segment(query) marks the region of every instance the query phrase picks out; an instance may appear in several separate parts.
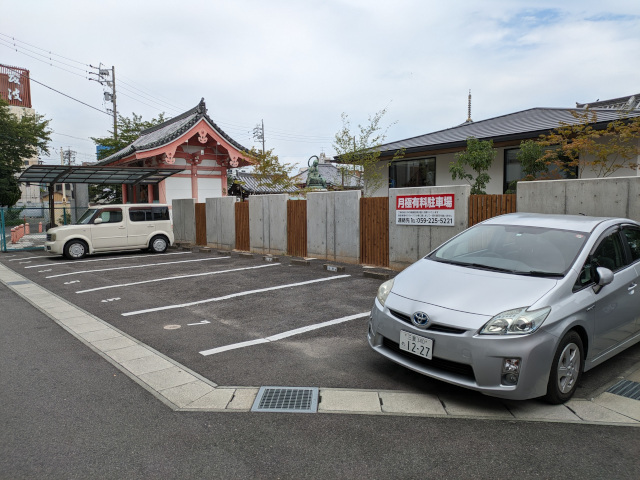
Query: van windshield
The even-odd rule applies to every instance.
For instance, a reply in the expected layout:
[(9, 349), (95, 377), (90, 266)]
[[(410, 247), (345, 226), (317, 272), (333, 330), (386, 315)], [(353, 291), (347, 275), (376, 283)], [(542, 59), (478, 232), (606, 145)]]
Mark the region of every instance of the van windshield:
[(77, 220), (76, 224), (87, 224), (89, 223), (91, 219), (97, 211), (97, 209), (89, 209)]

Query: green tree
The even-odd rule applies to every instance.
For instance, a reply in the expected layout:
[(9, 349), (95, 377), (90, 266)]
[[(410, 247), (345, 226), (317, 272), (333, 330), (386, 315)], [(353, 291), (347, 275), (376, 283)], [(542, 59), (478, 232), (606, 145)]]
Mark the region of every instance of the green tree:
[[(102, 147), (98, 155), (99, 160), (103, 159), (121, 150), (133, 142), (140, 136), (141, 132), (166, 121), (164, 113), (148, 121), (144, 121), (140, 115), (132, 113), (132, 119), (118, 114), (117, 127), (118, 134), (116, 139), (112, 131), (109, 131), (110, 136), (104, 137), (91, 137), (95, 144)], [(91, 202), (103, 203), (108, 204), (122, 202), (122, 190), (120, 185), (89, 184), (89, 198)]]
[(272, 189), (289, 189), (295, 186), (291, 177), (294, 166), (290, 164), (280, 162), (278, 156), (273, 153), (273, 149), (262, 151), (252, 147), (250, 151), (244, 153), (254, 161), (253, 171), (253, 175), (260, 186)]
[(630, 118), (625, 111), (620, 111), (618, 119), (608, 123), (606, 127), (601, 129), (596, 129), (594, 125), (597, 121), (597, 113), (586, 108), (584, 112), (569, 111), (577, 122), (572, 124), (561, 122), (559, 127), (548, 134), (540, 136), (539, 144), (544, 147), (552, 146), (557, 148), (547, 150), (542, 160), (548, 165), (555, 165), (562, 170), (574, 171), (577, 166), (579, 179), (585, 171), (590, 171), (597, 177), (606, 177), (610, 176), (619, 170), (629, 168), (633, 169), (637, 168), (637, 157), (640, 153), (640, 117)]
[(385, 184), (386, 180), (384, 170), (390, 163), (404, 157), (404, 149), (396, 151), (391, 160), (385, 164), (381, 164), (380, 160), (381, 152), (380, 148), (386, 139), (386, 133), (392, 124), (384, 128), (380, 125), (387, 109), (383, 109), (368, 118), (368, 125), (358, 125), (357, 132), (352, 133), (349, 117), (346, 113), (342, 113), (342, 127), (335, 137), (333, 146), (340, 161), (343, 165), (352, 165), (356, 167), (349, 172), (359, 177), (359, 186), (363, 188), (363, 196), (371, 196)]
[[(449, 169), (453, 180), (459, 179), (466, 180), (471, 186), (471, 194), (486, 194), (486, 187), (490, 179), (488, 172), (496, 156), (496, 150), (494, 149), (492, 140), (483, 141), (470, 136), (467, 140), (467, 149), (455, 155), (456, 161), (450, 163)], [(475, 172), (475, 179), (473, 174), (468, 172), (467, 167)]]
[(95, 144), (103, 147), (98, 156), (99, 161), (117, 152), (132, 143), (139, 137), (141, 132), (147, 129), (162, 123), (167, 120), (164, 113), (159, 114), (159, 116), (148, 121), (144, 121), (141, 115), (132, 113), (132, 118), (128, 118), (118, 114), (117, 127), (117, 138), (114, 136), (113, 131), (108, 131), (110, 135), (105, 137), (91, 137)]
[(24, 161), (42, 154), (46, 155), (49, 153), (48, 146), (50, 139), (49, 120), (45, 120), (43, 116), (37, 114), (33, 115), (24, 115), (19, 118), (10, 112), (7, 101), (0, 99), (0, 206), (13, 206), (20, 199), (21, 193), (16, 176), (24, 166)]

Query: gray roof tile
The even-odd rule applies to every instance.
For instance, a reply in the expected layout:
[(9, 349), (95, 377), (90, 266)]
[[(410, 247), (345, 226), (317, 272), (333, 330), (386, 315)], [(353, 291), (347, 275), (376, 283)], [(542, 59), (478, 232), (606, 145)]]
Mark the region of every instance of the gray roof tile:
[[(579, 122), (570, 112), (584, 113), (584, 109), (550, 108), (533, 108), (530, 109), (484, 120), (475, 122), (465, 123), (455, 127), (385, 144), (380, 147), (381, 152), (392, 153), (404, 147), (406, 151), (432, 150), (466, 145), (466, 138), (473, 137), (484, 140), (503, 141), (511, 139), (533, 138), (558, 127), (561, 123), (574, 124)], [(597, 123), (603, 125), (619, 118), (618, 111), (609, 109), (591, 109), (597, 116)], [(640, 110), (633, 110), (627, 113), (633, 117), (640, 116)]]

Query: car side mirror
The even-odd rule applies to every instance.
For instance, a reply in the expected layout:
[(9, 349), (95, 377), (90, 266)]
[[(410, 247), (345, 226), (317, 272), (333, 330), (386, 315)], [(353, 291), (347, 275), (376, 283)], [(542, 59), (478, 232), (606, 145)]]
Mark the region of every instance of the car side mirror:
[(612, 271), (606, 268), (602, 267), (596, 267), (597, 277), (597, 284), (593, 287), (594, 293), (598, 294), (601, 289), (612, 282), (614, 278), (614, 275)]
[(95, 219), (93, 223), (95, 224), (99, 224), (103, 223), (103, 222), (102, 218), (99, 217)]

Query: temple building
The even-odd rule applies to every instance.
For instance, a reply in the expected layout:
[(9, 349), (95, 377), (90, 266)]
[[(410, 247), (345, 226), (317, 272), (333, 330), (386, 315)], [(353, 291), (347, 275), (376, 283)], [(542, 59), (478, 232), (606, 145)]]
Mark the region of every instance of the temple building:
[(167, 178), (157, 185), (123, 185), (122, 198), (124, 203), (164, 203), (171, 204), (174, 199), (194, 198), (200, 204), (207, 198), (227, 196), (227, 169), (249, 166), (253, 163), (251, 159), (246, 153), (247, 149), (235, 141), (213, 122), (209, 115), (203, 98), (196, 107), (163, 123), (142, 131), (138, 139), (126, 147), (97, 163), (98, 166), (121, 167), (156, 167), (177, 169), (181, 172)]

